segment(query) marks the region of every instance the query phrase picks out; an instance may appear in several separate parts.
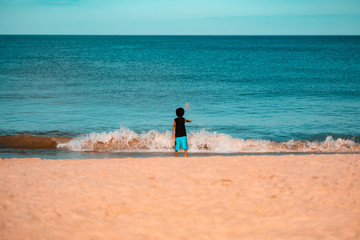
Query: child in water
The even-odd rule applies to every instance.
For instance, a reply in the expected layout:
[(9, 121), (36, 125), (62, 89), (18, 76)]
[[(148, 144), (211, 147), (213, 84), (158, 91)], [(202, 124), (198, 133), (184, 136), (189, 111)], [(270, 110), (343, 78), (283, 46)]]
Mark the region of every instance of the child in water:
[(178, 150), (179, 152), (181, 146), (184, 151), (185, 158), (186, 157), (188, 157), (187, 152), (188, 147), (187, 143), (187, 139), (185, 126), (185, 122), (192, 122), (192, 120), (188, 120), (182, 117), (186, 111), (182, 108), (178, 108), (177, 110), (176, 108), (176, 114), (178, 117), (174, 119), (174, 124), (172, 136), (173, 140), (175, 137), (175, 157), (179, 156), (178, 155)]

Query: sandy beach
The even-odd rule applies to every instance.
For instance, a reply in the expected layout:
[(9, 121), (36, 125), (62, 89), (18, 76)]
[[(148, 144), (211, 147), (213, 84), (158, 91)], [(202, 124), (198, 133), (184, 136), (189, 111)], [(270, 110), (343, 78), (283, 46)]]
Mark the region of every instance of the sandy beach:
[(316, 155), (267, 155), (226, 157), (222, 156), (179, 158), (72, 159), (55, 160), (33, 159), (0, 159), (0, 239), (8, 240), (13, 239), (108, 239), (268, 239), (360, 239), (360, 154), (338, 154)]

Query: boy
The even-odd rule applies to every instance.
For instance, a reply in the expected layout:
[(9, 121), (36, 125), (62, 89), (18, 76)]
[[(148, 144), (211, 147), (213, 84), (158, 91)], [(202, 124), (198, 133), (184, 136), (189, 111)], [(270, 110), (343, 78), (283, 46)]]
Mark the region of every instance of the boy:
[(184, 112), (185, 112), (183, 108), (180, 108), (176, 109), (176, 114), (178, 117), (174, 119), (174, 124), (172, 136), (173, 140), (175, 137), (175, 157), (179, 156), (178, 155), (178, 151), (180, 150), (180, 145), (184, 151), (184, 153), (185, 157), (189, 157), (187, 155), (187, 148), (188, 150), (186, 131), (185, 126), (185, 122), (192, 122), (192, 120), (188, 120), (184, 118), (183, 119)]

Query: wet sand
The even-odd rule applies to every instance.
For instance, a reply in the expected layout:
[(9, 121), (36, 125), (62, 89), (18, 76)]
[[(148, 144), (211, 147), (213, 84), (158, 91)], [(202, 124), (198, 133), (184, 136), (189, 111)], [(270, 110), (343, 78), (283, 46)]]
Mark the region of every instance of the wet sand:
[(360, 239), (360, 154), (341, 154), (313, 155), (300, 155), (245, 156), (227, 157), (153, 158), (44, 160), (38, 159), (0, 159), (0, 239), (127, 239), (288, 239)]

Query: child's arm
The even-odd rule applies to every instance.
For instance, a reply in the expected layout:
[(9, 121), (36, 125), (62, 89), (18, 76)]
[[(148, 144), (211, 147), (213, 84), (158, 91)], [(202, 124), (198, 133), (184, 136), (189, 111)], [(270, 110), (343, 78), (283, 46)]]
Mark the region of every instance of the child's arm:
[(173, 128), (172, 137), (174, 140), (175, 136), (176, 123), (174, 119), (174, 124)]
[(184, 118), (185, 120), (185, 122), (192, 122), (192, 120), (188, 119), (188, 120)]

